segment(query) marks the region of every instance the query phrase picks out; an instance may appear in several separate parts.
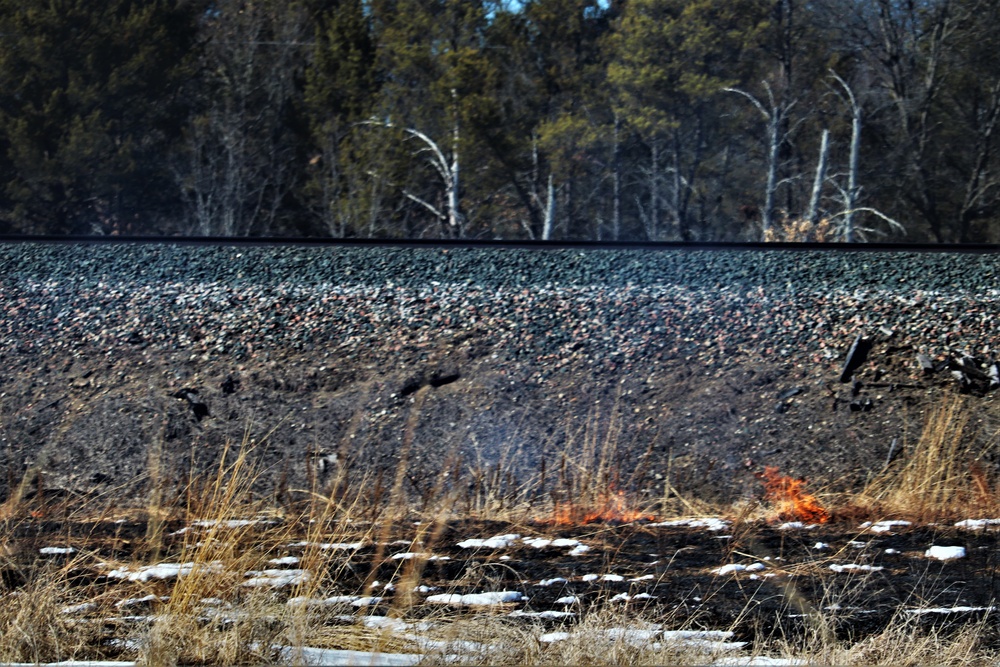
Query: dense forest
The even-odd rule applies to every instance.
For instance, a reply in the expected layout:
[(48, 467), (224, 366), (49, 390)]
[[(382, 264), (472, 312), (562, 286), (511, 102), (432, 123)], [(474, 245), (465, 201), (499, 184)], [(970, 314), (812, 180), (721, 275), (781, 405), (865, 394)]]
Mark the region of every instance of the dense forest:
[(306, 0), (37, 0), (0, 0), (0, 233), (581, 240), (762, 240), (996, 242), (1000, 239), (1000, 138), (996, 130), (1000, 108), (1000, 4), (993, 0)]

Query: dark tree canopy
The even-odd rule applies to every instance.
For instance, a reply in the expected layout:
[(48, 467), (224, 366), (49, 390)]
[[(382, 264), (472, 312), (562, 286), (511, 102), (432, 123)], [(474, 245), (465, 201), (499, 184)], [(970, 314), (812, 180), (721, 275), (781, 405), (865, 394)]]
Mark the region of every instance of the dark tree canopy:
[(302, 235), (339, 237), (678, 240), (899, 240), (945, 242), (1000, 241), (1000, 179), (997, 175), (1000, 71), (992, 50), (1000, 37), (1000, 10), (993, 0), (832, 0), (818, 4), (797, 0), (302, 0), (144, 0), (0, 2), (0, 233)]

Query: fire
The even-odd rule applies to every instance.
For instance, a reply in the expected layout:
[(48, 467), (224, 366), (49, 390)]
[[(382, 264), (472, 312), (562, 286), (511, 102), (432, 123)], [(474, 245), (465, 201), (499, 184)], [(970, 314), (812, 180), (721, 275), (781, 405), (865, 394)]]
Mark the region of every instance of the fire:
[(763, 473), (756, 476), (764, 481), (765, 500), (775, 504), (778, 512), (778, 519), (784, 521), (796, 520), (811, 523), (825, 523), (830, 519), (829, 515), (816, 498), (804, 490), (804, 480), (780, 475), (777, 467), (766, 467)]
[(569, 526), (593, 523), (628, 523), (641, 520), (655, 520), (655, 517), (638, 510), (630, 508), (624, 492), (612, 490), (601, 495), (597, 502), (589, 506), (585, 506), (572, 503), (561, 504), (557, 503), (550, 518), (540, 520), (539, 523), (557, 526)]

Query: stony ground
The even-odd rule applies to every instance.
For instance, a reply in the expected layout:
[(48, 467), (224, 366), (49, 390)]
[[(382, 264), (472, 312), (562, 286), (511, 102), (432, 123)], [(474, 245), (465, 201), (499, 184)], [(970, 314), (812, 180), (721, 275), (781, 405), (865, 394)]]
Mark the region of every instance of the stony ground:
[[(702, 250), (548, 250), (429, 248), (8, 244), (0, 246), (0, 463), (8, 494), (22, 482), (21, 494), (143, 497), (151, 483), (173, 490), (216, 464), (225, 443), (254, 442), (264, 469), (259, 489), (283, 499), (308, 486), (321, 486), (344, 465), (384, 491), (402, 462), (405, 491), (418, 499), (432, 493), (443, 471), (473, 501), (482, 494), (552, 496), (570, 493), (583, 469), (606, 475), (606, 484), (652, 500), (662, 496), (666, 481), (681, 492), (730, 501), (760, 492), (756, 475), (766, 464), (809, 479), (815, 490), (855, 488), (918, 437), (926, 409), (960, 389), (980, 397), (969, 436), (987, 439), (997, 426), (989, 373), (998, 344), (997, 292), (1000, 258), (974, 254)], [(843, 379), (847, 351), (859, 335), (870, 350)]]

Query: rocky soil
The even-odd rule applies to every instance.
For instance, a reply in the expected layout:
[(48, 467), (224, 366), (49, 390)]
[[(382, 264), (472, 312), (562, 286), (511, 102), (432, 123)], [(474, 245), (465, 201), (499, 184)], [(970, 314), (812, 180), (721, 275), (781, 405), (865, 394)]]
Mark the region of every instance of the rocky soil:
[[(855, 488), (918, 438), (926, 410), (959, 390), (978, 397), (969, 437), (987, 439), (997, 430), (992, 364), (1000, 343), (997, 304), (1000, 258), (990, 254), (712, 250), (623, 250), (15, 243), (0, 245), (0, 471), (4, 496), (26, 480), (26, 493), (141, 498), (154, 478), (161, 487), (180, 488), (193, 475), (213, 468), (225, 444), (255, 443), (263, 469), (261, 492), (282, 498), (323, 482), (344, 465), (388, 487), (402, 460), (406, 490), (417, 498), (430, 494), (443, 470), (473, 495), (489, 482), (500, 495), (521, 490), (546, 497), (566, 483), (566, 461), (595, 469), (602, 457), (615, 461), (607, 484), (657, 498), (667, 480), (680, 491), (727, 501), (760, 492), (756, 474), (767, 464), (810, 480), (810, 489)], [(846, 355), (860, 335), (860, 354)]]

